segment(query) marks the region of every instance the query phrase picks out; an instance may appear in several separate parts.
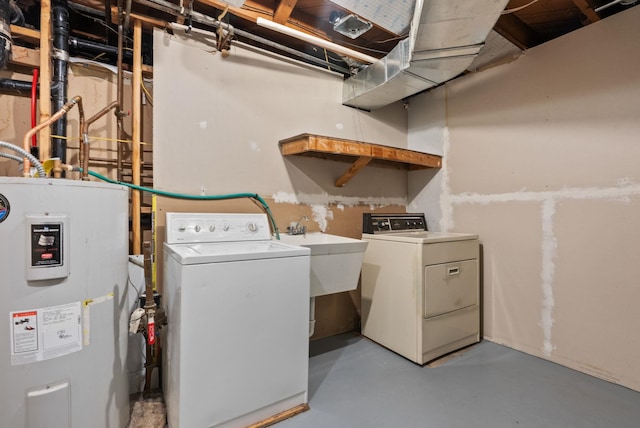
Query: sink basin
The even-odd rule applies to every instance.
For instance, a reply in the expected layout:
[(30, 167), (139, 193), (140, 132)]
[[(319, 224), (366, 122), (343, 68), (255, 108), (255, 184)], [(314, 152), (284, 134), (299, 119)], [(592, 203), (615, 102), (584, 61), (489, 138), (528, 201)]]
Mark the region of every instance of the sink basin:
[(310, 248), (311, 260), (311, 275), (310, 280), (312, 297), (353, 290), (357, 287), (364, 253), (368, 242), (355, 239), (318, 232), (313, 232), (302, 235), (281, 235), (281, 240), (286, 243)]

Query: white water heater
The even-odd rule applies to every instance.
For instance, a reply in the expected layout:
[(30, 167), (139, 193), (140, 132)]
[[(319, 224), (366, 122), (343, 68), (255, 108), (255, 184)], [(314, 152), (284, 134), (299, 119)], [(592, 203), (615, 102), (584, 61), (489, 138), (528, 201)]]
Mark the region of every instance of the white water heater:
[(125, 428), (129, 418), (128, 380), (126, 367), (127, 331), (128, 189), (116, 185), (66, 180), (0, 177), (0, 324), (0, 394), (0, 426), (16, 428)]

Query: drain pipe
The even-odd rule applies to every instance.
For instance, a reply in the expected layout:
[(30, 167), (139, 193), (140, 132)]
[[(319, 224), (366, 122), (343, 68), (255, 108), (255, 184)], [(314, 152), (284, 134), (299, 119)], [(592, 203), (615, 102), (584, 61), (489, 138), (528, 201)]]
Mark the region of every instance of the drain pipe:
[[(94, 54), (99, 54), (118, 55), (118, 48), (108, 45), (87, 40), (80, 39), (76, 37), (71, 36), (69, 39), (69, 47), (73, 53), (78, 53), (80, 52)], [(131, 61), (133, 54), (128, 51), (123, 52), (125, 60)]]
[[(60, 111), (67, 102), (68, 76), (69, 44), (69, 15), (68, 0), (52, 0), (52, 9), (53, 46), (52, 55), (53, 59), (52, 94), (52, 111)], [(66, 163), (66, 151), (67, 145), (65, 139), (59, 137), (66, 137), (67, 123), (66, 119), (63, 115), (59, 120), (52, 125), (52, 134), (59, 136), (52, 139), (52, 157), (57, 157), (61, 159), (62, 163)]]
[(10, 0), (0, 0), (0, 69), (4, 69), (8, 63), (10, 58), (12, 41), (10, 29)]
[(32, 84), (31, 82), (22, 81), (11, 79), (0, 79), (0, 93), (17, 96), (22, 96), (24, 97), (31, 96)]
[[(0, 0), (0, 69), (4, 69), (8, 63), (11, 55), (11, 51), (12, 41), (10, 29), (11, 24), (22, 26), (25, 24), (24, 16), (21, 10), (13, 0)], [(31, 84), (27, 82), (10, 79), (0, 79), (0, 93), (18, 96), (29, 96), (31, 93)]]

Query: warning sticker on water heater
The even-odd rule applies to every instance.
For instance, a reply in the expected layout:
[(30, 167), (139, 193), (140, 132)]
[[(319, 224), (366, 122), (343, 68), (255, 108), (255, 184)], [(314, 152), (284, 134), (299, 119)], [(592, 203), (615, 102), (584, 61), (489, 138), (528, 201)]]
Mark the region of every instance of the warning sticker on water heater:
[(21, 365), (63, 356), (82, 349), (81, 302), (74, 302), (68, 304), (45, 308), (10, 312), (11, 332), (11, 365)]

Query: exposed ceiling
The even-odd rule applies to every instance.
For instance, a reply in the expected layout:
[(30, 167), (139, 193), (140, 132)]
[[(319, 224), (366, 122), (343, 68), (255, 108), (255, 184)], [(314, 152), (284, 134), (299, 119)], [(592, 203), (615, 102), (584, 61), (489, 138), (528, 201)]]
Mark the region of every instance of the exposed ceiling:
[[(383, 58), (407, 35), (416, 0), (244, 0), (227, 0), (231, 5), (219, 0), (69, 0), (71, 33), (74, 37), (113, 46), (117, 43), (118, 5), (125, 15), (128, 7), (133, 18), (138, 17), (152, 24), (144, 25), (149, 31), (153, 24), (163, 26), (175, 22), (214, 32), (214, 26), (201, 22), (218, 20), (233, 27), (235, 31), (231, 39), (254, 45), (308, 62), (310, 56), (317, 58), (316, 65), (325, 66), (346, 74), (366, 64), (359, 60), (352, 60), (330, 49), (277, 32), (256, 24), (259, 17), (376, 58)], [(495, 25), (480, 55), (469, 69), (478, 69), (516, 56), (522, 51), (546, 42), (636, 5), (640, 0), (511, 0)], [(40, 9), (38, 0), (16, 0), (25, 17), (26, 25), (39, 28)], [(354, 38), (343, 35), (334, 30), (335, 23), (357, 34), (358, 28), (350, 24), (363, 25), (371, 23), (371, 28)], [(142, 44), (146, 46), (145, 62), (151, 63), (150, 30)], [(80, 55), (109, 59), (109, 55), (93, 53), (71, 52)], [(284, 51), (273, 44), (286, 47), (289, 51)], [(306, 57), (297, 56), (295, 52), (302, 52)], [(21, 44), (19, 36), (13, 43)], [(358, 17), (348, 18), (352, 13)]]

